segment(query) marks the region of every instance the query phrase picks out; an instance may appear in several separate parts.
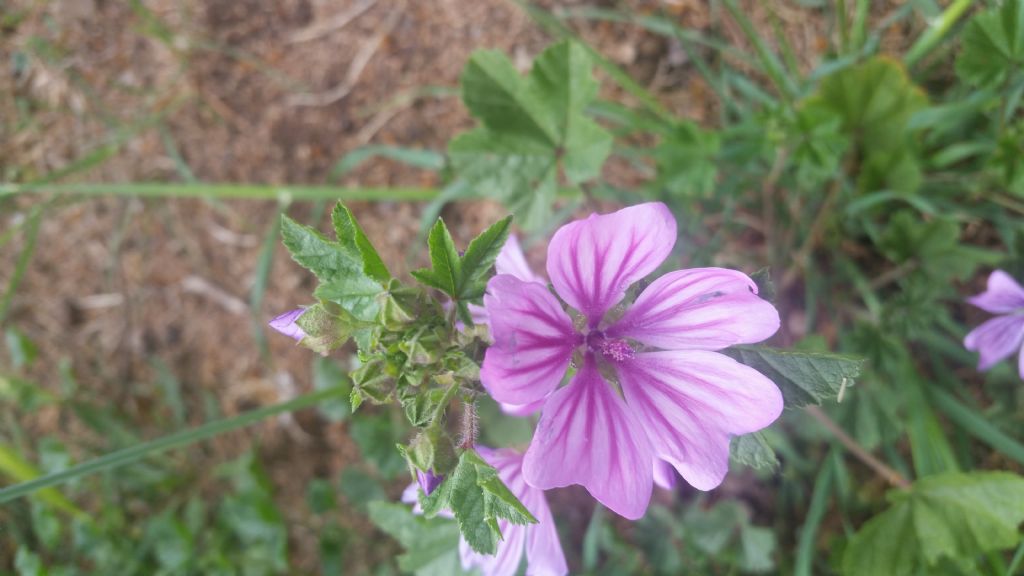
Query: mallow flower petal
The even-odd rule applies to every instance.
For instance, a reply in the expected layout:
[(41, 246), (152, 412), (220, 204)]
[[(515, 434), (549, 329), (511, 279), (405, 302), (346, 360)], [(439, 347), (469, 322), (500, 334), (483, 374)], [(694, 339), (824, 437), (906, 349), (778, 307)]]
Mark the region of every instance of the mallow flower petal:
[(593, 358), (587, 358), (583, 366), (568, 385), (554, 392), (546, 402), (532, 441), (524, 459), (523, 470), (526, 481), (532, 486), (543, 490), (577, 484), (583, 485), (596, 499), (613, 511), (629, 519), (639, 519), (646, 511), (652, 492), (652, 457), (649, 443), (642, 429), (623, 401), (597, 371)]
[(526, 533), (527, 576), (562, 576), (568, 573), (567, 563), (560, 542), (555, 524), (543, 491), (534, 489), (530, 489), (520, 500), (538, 520), (538, 524), (528, 526)]
[(984, 371), (1020, 350), (1024, 341), (1024, 315), (1010, 315), (992, 318), (978, 326), (967, 335), (964, 341), (964, 346), (969, 350), (979, 352), (980, 356), (978, 369)]
[(529, 416), (539, 411), (543, 406), (546, 399), (547, 398), (526, 404), (521, 404), (499, 403), (500, 408), (504, 413), (512, 416), (521, 417)]
[(527, 262), (517, 237), (515, 234), (510, 234), (505, 244), (499, 254), (495, 262), (496, 274), (508, 274), (516, 277), (525, 282), (538, 282), (544, 284), (545, 282), (543, 278), (534, 273)]
[(772, 304), (758, 297), (756, 283), (742, 272), (721, 268), (699, 268), (670, 272), (651, 283), (617, 322), (605, 331), (610, 337), (631, 338), (650, 346), (675, 350), (719, 350), (733, 345), (759, 342), (770, 337), (778, 330), (780, 323), (779, 314)]
[(622, 300), (629, 286), (654, 271), (670, 253), (676, 240), (676, 221), (666, 206), (661, 203), (645, 203), (604, 215), (591, 215), (588, 219), (571, 222), (560, 228), (554, 235), (548, 247), (547, 271), (555, 290), (563, 300), (586, 316), (592, 327), (596, 327), (605, 312)]
[(528, 404), (542, 399), (559, 384), (567, 369), (574, 347), (580, 338), (574, 329), (570, 319), (557, 300), (544, 285), (522, 281), (510, 275), (497, 275), (490, 280), (484, 300), (494, 344), (487, 348), (481, 372), (481, 381), (496, 401), (513, 404)]
[(269, 322), (269, 326), (280, 333), (296, 340), (301, 341), (306, 335), (302, 328), (298, 326), (297, 321), (304, 313), (305, 309), (301, 308), (289, 311), (277, 316)]
[(636, 414), (651, 443), (655, 456), (671, 463), (689, 484), (701, 490), (711, 490), (721, 483), (728, 471), (730, 436), (753, 432), (766, 427), (778, 418), (784, 408), (781, 392), (772, 381), (755, 370), (719, 353), (704, 351), (662, 351), (641, 354), (616, 366), (628, 408)]
[(660, 459), (655, 459), (653, 473), (653, 480), (656, 485), (666, 490), (671, 490), (675, 488), (677, 481), (677, 474), (672, 464)]
[(968, 302), (988, 312), (996, 314), (1008, 313), (1024, 309), (1024, 288), (1007, 273), (1001, 270), (995, 270), (988, 278), (986, 291), (973, 297), (968, 298)]

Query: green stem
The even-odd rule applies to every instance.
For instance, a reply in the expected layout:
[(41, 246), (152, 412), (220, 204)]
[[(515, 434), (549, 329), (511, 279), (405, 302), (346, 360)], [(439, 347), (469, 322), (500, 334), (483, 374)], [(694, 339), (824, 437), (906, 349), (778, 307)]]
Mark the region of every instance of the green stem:
[(438, 194), (437, 189), (410, 187), (382, 188), (312, 186), (223, 184), (141, 183), (92, 183), (70, 184), (9, 184), (0, 184), (0, 196), (25, 193), (49, 193), (96, 196), (185, 197), (205, 197), (259, 199), (338, 199), (348, 201), (422, 201), (434, 199)]
[(61, 484), (80, 477), (130, 464), (150, 455), (202, 441), (224, 433), (246, 427), (269, 417), (310, 407), (330, 398), (346, 395), (343, 389), (335, 387), (300, 396), (288, 401), (254, 410), (229, 418), (219, 420), (196, 427), (122, 449), (100, 457), (80, 463), (64, 470), (0, 489), (0, 504), (22, 497), (41, 489)]

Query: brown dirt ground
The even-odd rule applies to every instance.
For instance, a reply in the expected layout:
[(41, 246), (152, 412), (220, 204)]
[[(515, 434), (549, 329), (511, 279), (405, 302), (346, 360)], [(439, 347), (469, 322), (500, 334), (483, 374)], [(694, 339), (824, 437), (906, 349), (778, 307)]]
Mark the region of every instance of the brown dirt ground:
[[(419, 89), (429, 86), (456, 88), (461, 68), (473, 49), (484, 47), (506, 51), (523, 70), (549, 40), (519, 9), (503, 0), (378, 0), (341, 29), (320, 30), (325, 24), (366, 1), (310, 0), (226, 0), (146, 1), (144, 11), (112, 0), (72, 0), (56, 3), (24, 1), (5, 4), (0, 50), (4, 63), (25, 57), (23, 68), (4, 73), (0, 82), (0, 164), (4, 181), (27, 181), (69, 166), (133, 126), (137, 126), (114, 157), (74, 179), (95, 182), (176, 181), (191, 178), (210, 182), (323, 183), (332, 164), (349, 150), (371, 143), (442, 149), (450, 136), (472, 124), (456, 96), (424, 95)], [(83, 389), (113, 402), (145, 423), (158, 397), (141, 383), (153, 380), (152, 358), (162, 359), (182, 383), (194, 424), (200, 421), (200, 390), (210, 392), (228, 415), (310, 389), (310, 354), (270, 335), (271, 362), (260, 356), (248, 303), (261, 244), (277, 208), (270, 202), (99, 198), (62, 204), (45, 213), (36, 254), (12, 305), (10, 321), (39, 346), (41, 359), (30, 376), (47, 387), (55, 386), (57, 360), (68, 358)], [(291, 553), (296, 571), (315, 572), (316, 543), (302, 501), (310, 477), (335, 477), (359, 454), (342, 426), (326, 425), (309, 412), (216, 440), (203, 457), (222, 462), (258, 441), (291, 530)], [(711, 95), (674, 43), (630, 26), (577, 22), (580, 34), (659, 95), (672, 111), (705, 123), (715, 116)], [(388, 263), (404, 262), (416, 235), (420, 205), (385, 202), (356, 205), (358, 217)], [(313, 282), (278, 246), (260, 315), (267, 319), (306, 300)], [(822, 14), (785, 3), (776, 12), (798, 55), (810, 57), (828, 43)], [(701, 1), (684, 0), (594, 3), (650, 12), (663, 9), (685, 27), (706, 28), (724, 19)], [(345, 178), (349, 185), (434, 185), (435, 176), (383, 160), (370, 162)], [(462, 242), (501, 213), (494, 205), (477, 201), (445, 212)], [(46, 411), (23, 425), (40, 432), (73, 435), (56, 413)], [(12, 227), (36, 197), (0, 206), (0, 228)], [(21, 240), (0, 249), (0, 287), (8, 282)], [(771, 30), (764, 3), (748, 3), (751, 15), (762, 29)], [(623, 166), (611, 165), (608, 177), (625, 184), (638, 177)], [(365, 566), (386, 550), (357, 553), (354, 566)], [(301, 219), (310, 216), (309, 203), (294, 203), (288, 212)], [(743, 45), (738, 28), (725, 21), (723, 33)], [(605, 84), (606, 95), (629, 103), (629, 98)], [(359, 529), (365, 520), (346, 516), (347, 527)]]

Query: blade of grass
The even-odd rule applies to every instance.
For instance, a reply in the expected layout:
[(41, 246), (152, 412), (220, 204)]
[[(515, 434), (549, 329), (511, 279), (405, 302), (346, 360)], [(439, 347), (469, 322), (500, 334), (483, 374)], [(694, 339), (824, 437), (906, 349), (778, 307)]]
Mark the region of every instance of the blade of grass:
[(768, 77), (775, 86), (781, 96), (786, 102), (791, 103), (797, 92), (793, 80), (785, 74), (784, 69), (775, 53), (769, 49), (751, 22), (737, 5), (735, 0), (724, 0), (722, 2), (753, 46), (761, 63), (761, 69)]
[[(0, 443), (0, 472), (20, 482), (27, 482), (39, 477), (40, 473), (36, 468), (13, 449)], [(52, 488), (39, 491), (39, 500), (58, 510), (77, 516), (85, 516), (85, 513), (59, 492)]]
[(29, 216), (25, 231), (25, 244), (19, 256), (13, 272), (3, 297), (0, 301), (0, 326), (4, 323), (14, 296), (26, 271), (37, 244), (39, 228), (44, 210), (42, 206), (36, 205)]
[(974, 0), (956, 0), (944, 9), (939, 18), (929, 23), (928, 29), (918, 38), (904, 57), (904, 63), (908, 68), (913, 66), (934, 49), (938, 46), (952, 28), (973, 4)]
[(383, 157), (403, 163), (413, 167), (434, 171), (439, 171), (445, 167), (445, 156), (441, 153), (432, 150), (383, 145), (371, 145), (354, 149), (342, 157), (331, 169), (327, 177), (327, 181), (336, 181), (369, 159), (377, 157)]
[(634, 80), (624, 71), (582, 40), (556, 17), (546, 11), (523, 0), (510, 0), (522, 9), (540, 26), (548, 33), (559, 39), (566, 38), (577, 41), (588, 53), (597, 65), (614, 81), (622, 88), (636, 98), (654, 114), (666, 121), (673, 121), (673, 116), (649, 91)]
[(1022, 542), (1016, 551), (1006, 572), (1006, 576), (1013, 576), (1019, 574), (1017, 571), (1018, 568), (1024, 560), (1024, 542)]
[[(826, 513), (833, 482), (834, 466), (826, 464), (822, 467), (816, 478), (809, 508), (799, 535), (794, 576), (811, 576), (815, 547), (815, 540), (822, 520)], [(836, 448), (832, 448), (832, 453), (836, 452)]]
[(935, 404), (950, 420), (976, 438), (1007, 457), (1024, 465), (1024, 444), (1007, 435), (996, 427), (987, 419), (949, 393), (937, 387), (932, 387), (929, 391)]
[(126, 183), (96, 183), (48, 184), (0, 184), (0, 195), (28, 193), (49, 193), (94, 196), (127, 196), (179, 198), (184, 197), (240, 198), (247, 199), (300, 199), (304, 200), (327, 199), (339, 199), (349, 201), (422, 201), (434, 199), (438, 194), (437, 189), (412, 187), (379, 188), (315, 186), (288, 186), (237, 184)]
[(867, 21), (870, 5), (870, 0), (857, 0), (855, 7), (855, 12), (849, 48), (849, 52), (858, 52), (863, 46), (866, 37)]
[(273, 262), (274, 253), (278, 243), (281, 217), (287, 207), (286, 203), (280, 203), (274, 215), (262, 245), (255, 272), (255, 279), (249, 298), (251, 318), (253, 322), (254, 336), (262, 356), (266, 359), (270, 359), (269, 345), (265, 333), (265, 322), (262, 316), (262, 306)]
[(243, 428), (270, 417), (311, 407), (328, 399), (347, 395), (342, 388), (333, 387), (300, 396), (288, 401), (254, 410), (232, 417), (212, 422), (146, 442), (140, 443), (70, 467), (64, 470), (0, 489), (0, 504), (20, 498), (39, 490), (52, 487), (85, 476), (131, 464), (149, 456), (172, 449), (184, 447), (235, 430)]
[(691, 43), (706, 46), (742, 63), (756, 67), (757, 63), (744, 52), (725, 42), (711, 37), (699, 31), (685, 28), (662, 16), (657, 16), (628, 13), (613, 9), (585, 6), (576, 8), (567, 8), (561, 14), (563, 18), (570, 19), (574, 18), (597, 21), (628, 23), (635, 25), (657, 34), (674, 38)]

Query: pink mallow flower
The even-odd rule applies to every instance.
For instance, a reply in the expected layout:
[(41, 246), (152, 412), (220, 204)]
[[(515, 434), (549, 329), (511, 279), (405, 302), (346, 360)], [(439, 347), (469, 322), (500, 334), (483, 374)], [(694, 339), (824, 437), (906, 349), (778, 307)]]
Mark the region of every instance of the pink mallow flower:
[(996, 270), (989, 277), (986, 291), (968, 299), (971, 304), (997, 316), (988, 320), (970, 332), (964, 340), (964, 345), (968, 350), (980, 352), (978, 369), (984, 371), (1015, 353), (1019, 353), (1018, 366), (1019, 375), (1024, 380), (1024, 288), (1003, 270)]
[[(545, 285), (501, 273), (490, 280), (484, 301), (494, 342), (487, 350), (481, 372), (482, 383), (497, 401), (521, 406), (544, 400), (541, 419), (522, 464), (526, 483), (543, 490), (580, 483), (600, 502), (625, 518), (636, 519), (644, 515), (650, 499), (655, 468), (664, 459), (692, 486), (705, 491), (719, 486), (728, 470), (730, 437), (766, 428), (780, 415), (784, 404), (778, 387), (762, 374), (716, 351), (735, 345), (762, 341), (777, 331), (780, 317), (772, 305), (756, 296), (756, 285), (748, 276), (733, 270), (710, 268), (673, 271), (653, 281), (624, 312), (619, 305), (630, 286), (654, 271), (670, 254), (676, 239), (676, 222), (664, 204), (649, 203), (567, 224), (557, 231), (548, 248), (547, 271), (555, 292), (572, 310), (568, 313)], [(579, 367), (567, 386), (558, 387), (577, 353)]]
[(300, 342), (306, 335), (302, 328), (296, 323), (305, 311), (305, 309), (300, 308), (283, 313), (276, 317), (269, 322), (269, 326), (280, 333), (292, 338)]
[[(567, 574), (568, 570), (555, 525), (543, 491), (529, 486), (523, 479), (522, 468), (523, 454), (510, 449), (491, 449), (477, 445), (475, 449), (485, 461), (494, 466), (503, 482), (539, 522), (535, 525), (515, 525), (501, 519), (498, 523), (503, 539), (498, 542), (496, 554), (492, 556), (475, 553), (461, 537), (459, 548), (461, 563), (464, 570), (469, 571), (478, 567), (484, 576), (512, 576), (516, 574), (525, 552), (527, 560), (527, 574), (539, 576), (559, 576)], [(418, 501), (419, 485), (413, 482), (403, 493), (402, 502), (414, 503), (414, 512), (421, 513)]]
[[(534, 282), (546, 286), (546, 279), (542, 276), (535, 273), (529, 265), (516, 235), (512, 233), (502, 248), (496, 261), (496, 273), (511, 275), (524, 282)], [(672, 466), (660, 460), (655, 462), (653, 470), (653, 477), (654, 483), (663, 488), (669, 490), (674, 488), (676, 484), (676, 475)], [(523, 405), (500, 403), (500, 407), (504, 413), (514, 416), (523, 417), (529, 416), (541, 410), (547, 398), (542, 398), (534, 402)], [(471, 306), (475, 321), (479, 314), (480, 323), (487, 324), (486, 310), (482, 307)]]

